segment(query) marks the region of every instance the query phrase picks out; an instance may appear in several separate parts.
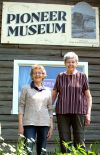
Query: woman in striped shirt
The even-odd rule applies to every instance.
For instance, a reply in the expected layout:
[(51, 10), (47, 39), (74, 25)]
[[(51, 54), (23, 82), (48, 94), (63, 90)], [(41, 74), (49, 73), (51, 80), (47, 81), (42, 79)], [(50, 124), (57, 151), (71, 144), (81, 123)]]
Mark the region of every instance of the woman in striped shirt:
[(59, 134), (60, 140), (60, 144), (62, 153), (66, 153), (66, 150), (63, 144), (62, 145), (63, 141), (69, 142), (73, 141), (74, 146), (75, 146), (76, 148), (77, 144), (81, 144), (84, 148), (85, 147), (84, 140), (84, 131), (85, 125), (90, 125), (91, 117), (92, 97), (90, 93), (89, 86), (87, 78), (85, 74), (76, 70), (76, 69), (78, 62), (78, 57), (76, 53), (72, 52), (68, 52), (68, 53), (64, 55), (64, 63), (66, 67), (66, 71), (59, 74), (58, 74), (53, 90), (53, 100), (54, 102), (57, 96), (58, 98), (56, 104), (56, 112), (58, 127)]

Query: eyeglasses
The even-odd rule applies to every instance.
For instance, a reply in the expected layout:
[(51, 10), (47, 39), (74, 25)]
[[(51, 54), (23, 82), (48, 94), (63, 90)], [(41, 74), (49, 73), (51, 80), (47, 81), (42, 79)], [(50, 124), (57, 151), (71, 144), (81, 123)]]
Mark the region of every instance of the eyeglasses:
[(33, 75), (40, 75), (40, 76), (45, 74), (41, 72), (33, 72)]

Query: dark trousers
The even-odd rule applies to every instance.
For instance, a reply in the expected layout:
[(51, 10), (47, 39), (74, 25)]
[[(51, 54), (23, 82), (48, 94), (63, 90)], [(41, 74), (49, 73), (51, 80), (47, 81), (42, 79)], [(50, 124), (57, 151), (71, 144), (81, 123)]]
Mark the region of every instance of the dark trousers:
[(76, 148), (77, 144), (79, 144), (85, 146), (84, 141), (84, 135), (85, 119), (85, 115), (71, 114), (59, 114), (55, 115), (57, 116), (58, 129), (59, 133), (60, 141), (61, 152), (64, 153), (66, 153), (66, 150), (63, 144), (63, 141), (68, 142), (72, 142), (72, 140), (74, 145)]
[(28, 142), (28, 144), (28, 146), (31, 152), (27, 154), (32, 155), (33, 145), (34, 145), (34, 141), (37, 137), (36, 149), (37, 153), (37, 155), (40, 155), (42, 151), (42, 147), (44, 150), (46, 148), (47, 136), (49, 127), (45, 126), (24, 126), (24, 136), (26, 137), (27, 141), (31, 140), (30, 141), (32, 142)]

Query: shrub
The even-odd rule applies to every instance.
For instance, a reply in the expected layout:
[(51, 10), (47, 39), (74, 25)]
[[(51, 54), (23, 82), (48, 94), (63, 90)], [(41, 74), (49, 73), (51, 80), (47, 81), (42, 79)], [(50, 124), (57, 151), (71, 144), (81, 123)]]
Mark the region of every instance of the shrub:
[[(26, 155), (28, 154), (27, 151), (30, 152), (29, 148), (27, 147), (25, 146), (27, 146), (27, 142), (29, 143), (33, 142), (33, 140), (31, 141), (27, 141), (26, 143), (26, 140), (24, 136), (22, 135), (20, 135), (18, 139), (18, 141), (16, 145), (12, 145), (5, 143), (3, 138), (1, 136), (0, 139), (0, 155)], [(47, 155), (100, 155), (99, 151), (98, 153), (97, 150), (97, 146), (96, 144), (92, 145), (92, 144), (90, 145), (88, 151), (85, 150), (82, 146), (83, 145), (78, 145), (76, 149), (73, 145), (68, 145), (71, 143), (63, 142), (63, 143), (66, 149), (66, 151), (69, 150), (69, 153), (61, 153), (60, 151), (60, 147), (58, 141), (57, 143), (57, 149), (56, 147), (54, 152), (47, 153), (49, 154)]]
[(66, 148), (66, 152), (68, 151), (69, 153), (64, 153), (58, 152), (55, 150), (54, 155), (100, 155), (100, 153), (97, 152), (97, 145), (96, 144), (92, 145), (93, 144), (90, 145), (88, 150), (86, 151), (82, 145), (77, 145), (77, 147), (76, 149), (73, 145), (69, 145), (70, 143), (71, 142), (67, 143), (69, 142), (63, 142), (63, 144), (65, 147)]
[(0, 155), (27, 155), (27, 149), (25, 149), (25, 144), (26, 146), (25, 141), (25, 137), (22, 135), (20, 135), (18, 139), (18, 141), (16, 145), (12, 145), (5, 143), (3, 138), (1, 136), (0, 139)]

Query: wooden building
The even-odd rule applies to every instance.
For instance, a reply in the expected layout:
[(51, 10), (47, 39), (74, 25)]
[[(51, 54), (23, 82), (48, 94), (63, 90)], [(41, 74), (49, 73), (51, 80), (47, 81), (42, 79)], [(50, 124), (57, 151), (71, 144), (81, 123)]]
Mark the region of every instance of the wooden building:
[[(89, 71), (88, 69), (89, 79), (90, 88), (93, 98), (92, 117), (92, 121), (90, 127), (86, 128), (86, 143), (91, 143), (95, 142), (100, 143), (100, 47), (91, 47), (83, 46), (85, 47), (79, 46), (81, 47), (69, 46), (60, 46), (40, 45), (14, 44), (1, 44), (0, 42), (0, 119), (2, 130), (1, 128), (2, 133), (2, 137), (8, 142), (12, 143), (17, 141), (18, 118), (18, 116), (17, 115), (11, 114), (12, 105), (13, 89), (13, 75), (14, 59), (17, 60), (44, 60), (48, 61), (52, 60), (55, 61), (59, 60), (63, 61), (63, 56), (67, 51), (72, 50), (76, 52), (79, 55), (80, 61), (84, 62), (88, 62)], [(81, 1), (78, 0), (69, 0), (71, 1), (65, 0), (14, 0), (8, 1), (9, 2), (19, 2), (38, 3), (55, 4), (74, 5), (79, 2)], [(100, 8), (100, 0), (86, 0), (84, 1), (90, 4), (90, 5), (95, 6)], [(0, 0), (0, 28), (3, 28), (1, 27), (2, 17), (2, 6), (3, 0)], [(54, 136), (51, 141), (47, 143), (50, 144), (51, 148), (54, 142)], [(54, 130), (55, 135), (57, 135), (57, 132)]]

